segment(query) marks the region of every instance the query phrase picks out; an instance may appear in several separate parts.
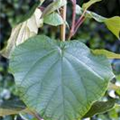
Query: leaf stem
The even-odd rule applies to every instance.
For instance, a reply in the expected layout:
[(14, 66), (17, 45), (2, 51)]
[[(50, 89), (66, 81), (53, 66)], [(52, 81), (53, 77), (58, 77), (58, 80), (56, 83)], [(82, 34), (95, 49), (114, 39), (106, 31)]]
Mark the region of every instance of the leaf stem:
[(84, 21), (85, 19), (85, 17), (81, 17), (81, 19), (76, 23), (74, 33), (73, 35), (75, 35), (78, 29)]
[(61, 35), (61, 40), (64, 41), (65, 41), (66, 37), (66, 15), (67, 9), (67, 5), (64, 5), (61, 9), (61, 16), (63, 19), (64, 23), (65, 24), (61, 25), (60, 31)]
[(75, 25), (75, 27), (73, 35), (75, 35), (78, 29), (84, 21), (85, 19), (84, 14), (85, 16), (86, 11), (85, 9), (83, 13), (77, 21)]
[(69, 41), (74, 34), (75, 25), (76, 15), (76, 0), (71, 0), (72, 4), (73, 4), (73, 8), (72, 19), (72, 24), (70, 32), (68, 38)]

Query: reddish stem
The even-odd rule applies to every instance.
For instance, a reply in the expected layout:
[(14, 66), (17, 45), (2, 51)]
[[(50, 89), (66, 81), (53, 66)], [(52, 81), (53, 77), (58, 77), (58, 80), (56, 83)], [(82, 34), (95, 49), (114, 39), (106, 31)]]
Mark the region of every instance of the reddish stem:
[(85, 19), (85, 17), (81, 17), (78, 21), (75, 26), (74, 34), (72, 35), (75, 35), (78, 29), (84, 21)]
[(85, 19), (84, 15), (85, 15), (86, 10), (85, 9), (83, 13), (76, 23), (75, 26), (74, 34), (73, 35), (77, 32), (78, 29), (84, 21)]
[(73, 37), (75, 26), (76, 14), (76, 0), (71, 0), (72, 4), (73, 4), (73, 8), (72, 19), (72, 24), (71, 29), (69, 34), (68, 39), (71, 39), (72, 35)]
[(81, 16), (76, 23), (75, 27), (76, 26), (79, 25), (80, 21), (84, 18), (84, 13), (85, 15), (86, 9)]

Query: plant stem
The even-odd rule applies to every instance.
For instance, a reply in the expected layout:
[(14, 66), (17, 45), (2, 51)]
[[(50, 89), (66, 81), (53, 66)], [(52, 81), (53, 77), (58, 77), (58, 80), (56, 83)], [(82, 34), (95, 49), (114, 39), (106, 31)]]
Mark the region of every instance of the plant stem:
[(61, 25), (60, 32), (61, 36), (61, 40), (64, 41), (65, 41), (66, 37), (66, 15), (67, 9), (67, 5), (64, 5), (61, 9), (61, 15), (63, 19), (64, 23), (65, 24)]
[(74, 34), (75, 25), (76, 15), (76, 0), (71, 0), (72, 4), (73, 4), (73, 8), (72, 19), (72, 24), (70, 32), (68, 38), (69, 41)]
[(78, 29), (84, 21), (85, 19), (84, 15), (85, 15), (86, 10), (84, 10), (83, 14), (81, 16), (78, 20), (75, 25), (75, 27), (73, 35), (75, 35)]
[(73, 35), (75, 35), (78, 29), (84, 21), (85, 19), (86, 18), (82, 17), (79, 22), (76, 23), (74, 33)]

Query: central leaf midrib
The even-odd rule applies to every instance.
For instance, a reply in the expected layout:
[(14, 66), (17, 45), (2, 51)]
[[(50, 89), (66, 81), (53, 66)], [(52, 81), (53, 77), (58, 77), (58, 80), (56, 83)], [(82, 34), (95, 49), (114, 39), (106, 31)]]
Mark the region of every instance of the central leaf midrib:
[[(79, 74), (75, 69), (71, 63), (68, 58), (64, 57), (69, 64), (70, 64), (72, 68), (76, 73), (75, 77), (77, 74), (78, 79), (80, 77), (81, 79), (80, 81), (82, 82), (82, 85), (85, 91), (86, 95), (86, 99), (88, 98), (87, 95), (86, 87), (84, 85), (82, 79), (80, 75), (79, 77)], [(66, 86), (72, 94), (73, 94), (77, 101), (79, 103), (83, 106), (85, 106), (82, 102), (78, 100), (78, 99), (75, 95), (71, 88), (70, 88), (67, 86)], [(78, 113), (80, 112), (78, 111), (70, 104), (69, 100), (67, 100), (72, 107), (75, 112)], [(86, 107), (82, 107), (85, 108), (86, 110)], [(87, 101), (88, 101), (89, 100), (87, 100)]]
[[(62, 95), (63, 102), (62, 100), (63, 106), (63, 113), (64, 117), (63, 115), (64, 119), (65, 120), (65, 107), (64, 94), (64, 88), (62, 87), (64, 87), (62, 75), (63, 75), (63, 63), (62, 65), (63, 61), (63, 56), (61, 56), (61, 88), (62, 92), (61, 90), (63, 97)], [(62, 116), (61, 115), (61, 117), (62, 117)]]

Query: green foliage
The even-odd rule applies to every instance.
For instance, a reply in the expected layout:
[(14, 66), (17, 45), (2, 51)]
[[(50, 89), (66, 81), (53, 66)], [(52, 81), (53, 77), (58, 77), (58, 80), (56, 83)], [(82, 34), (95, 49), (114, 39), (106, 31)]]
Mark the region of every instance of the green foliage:
[[(109, 80), (111, 80), (114, 76), (111, 70), (110, 65), (105, 57), (101, 56), (96, 57), (92, 55), (87, 47), (82, 43), (78, 41), (64, 42), (54, 41), (47, 37), (42, 35), (31, 38), (23, 44), (17, 47), (12, 54), (10, 62), (10, 70), (14, 75), (17, 88), (20, 92), (19, 94), (26, 105), (35, 110), (42, 115), (44, 119), (50, 118), (53, 120), (59, 120), (57, 119), (64, 120), (70, 119), (72, 120), (83, 116), (89, 109), (92, 102), (96, 100), (103, 95), (104, 91), (105, 91), (108, 84)], [(35, 101), (32, 99), (36, 99)]]
[(107, 58), (112, 59), (120, 59), (120, 54), (117, 54), (103, 49), (94, 49), (96, 50), (92, 50), (93, 54), (98, 55), (105, 55)]
[(62, 25), (64, 22), (62, 18), (58, 13), (54, 12), (44, 17), (44, 23), (54, 26)]
[(113, 108), (115, 104), (115, 100), (113, 99), (111, 100), (109, 100), (105, 102), (103, 101), (98, 101), (94, 103), (93, 104), (90, 109), (84, 116), (84, 118), (89, 117), (91, 117), (97, 114), (104, 113), (109, 110)]
[(34, 13), (37, 7), (39, 6), (40, 2), (38, 2), (40, 1), (36, 2), (30, 11), (20, 20), (17, 24), (21, 23), (29, 19)]
[(0, 52), (4, 57), (9, 58), (11, 54), (11, 53), (14, 49), (14, 48), (25, 41), (29, 38), (37, 34), (38, 32), (38, 28), (42, 26), (43, 20), (40, 18), (42, 13), (39, 9), (36, 9), (34, 13), (30, 18), (23, 22), (15, 26), (12, 31), (11, 35), (9, 39), (6, 47), (1, 51)]
[(97, 2), (103, 1), (101, 0), (91, 0), (88, 2), (83, 4), (82, 8), (84, 9), (88, 9), (91, 5)]
[[(93, 12), (87, 10), (84, 15), (86, 17), (95, 19), (97, 22), (104, 23), (111, 32), (118, 38), (120, 37), (119, 35), (120, 31), (120, 17), (119, 16), (115, 16), (110, 18), (106, 18), (99, 15)], [(84, 10), (81, 8), (80, 9), (79, 15), (80, 14), (82, 14)]]
[[(115, 81), (111, 84), (108, 82), (114, 77), (115, 77), (110, 66), (109, 62), (106, 58), (115, 59), (119, 59), (120, 55), (104, 50), (105, 49), (89, 50), (84, 44), (77, 40), (62, 42), (57, 40), (53, 40), (45, 35), (34, 36), (37, 34), (40, 27), (43, 27), (43, 31), (40, 29), (40, 33), (42, 32), (51, 34), (51, 32), (44, 27), (42, 23), (50, 24), (53, 31), (51, 36), (54, 38), (59, 36), (60, 33), (57, 33), (57, 26), (64, 24), (65, 22), (60, 14), (61, 7), (67, 4), (67, 0), (57, 0), (53, 1), (44, 8), (40, 7), (44, 4), (45, 0), (40, 0), (37, 4), (37, 1), (21, 22), (12, 29), (12, 32), (7, 45), (5, 49), (1, 52), (5, 57), (10, 58), (10, 70), (13, 74), (15, 78), (15, 84), (17, 88), (18, 92), (18, 96), (25, 102), (23, 103), (18, 101), (17, 103), (13, 101), (8, 101), (0, 103), (0, 116), (18, 114), (25, 119), (32, 120), (39, 119), (35, 116), (42, 117), (46, 120), (74, 120), (79, 118), (95, 116), (97, 114), (100, 118), (107, 119), (99, 114), (106, 112), (111, 109), (115, 106), (115, 101), (118, 105), (120, 101), (115, 98), (111, 100), (109, 97), (110, 96), (109, 92), (114, 90), (115, 94), (114, 97), (120, 97), (120, 87)], [(83, 5), (83, 9), (80, 7), (80, 14), (82, 14), (78, 21), (73, 18), (72, 25), (75, 21), (75, 23), (71, 28), (73, 27), (70, 31), (74, 30), (74, 26), (76, 28), (84, 21), (80, 21), (84, 18), (93, 18), (98, 22), (105, 23), (109, 30), (115, 35), (119, 38), (120, 27), (119, 20), (120, 17), (116, 16), (111, 18), (106, 18), (99, 15), (93, 12), (87, 10), (91, 5), (102, 0), (91, 0)], [(117, 110), (113, 110), (109, 112), (109, 116), (116, 119), (119, 117), (115, 112)], [(106, 102), (102, 101), (103, 94), (107, 100)], [(80, 34), (80, 38), (82, 38), (82, 35), (86, 38), (86, 34)], [(75, 4), (73, 7), (73, 16), (75, 16), (74, 11)], [(91, 39), (90, 44), (95, 46)], [(0, 93), (0, 97), (5, 95)], [(0, 79), (0, 88), (2, 85)], [(92, 26), (89, 21), (88, 25)], [(39, 5), (39, 9), (35, 8)], [(83, 41), (87, 41), (87, 39), (83, 39)], [(14, 90), (10, 90), (14, 93), (15, 95)], [(2, 102), (4, 98), (0, 99)], [(75, 0), (71, 1), (75, 3)], [(5, 97), (8, 99), (11, 97)], [(105, 91), (107, 93), (104, 95)], [(31, 119), (29, 117), (32, 115)], [(1, 87), (0, 91), (2, 91)], [(41, 9), (43, 12), (42, 14)]]
[[(35, 4), (30, 5), (30, 0), (24, 1), (25, 0), (18, 1), (20, 0), (1, 0), (0, 3), (1, 7), (0, 8), (1, 13), (0, 17), (5, 17), (5, 14), (8, 18), (9, 22), (12, 27), (13, 27), (20, 23), (21, 22), (25, 21), (26, 20), (33, 14), (35, 10), (38, 6), (40, 3), (40, 1), (38, 0), (33, 0), (33, 3)], [(29, 5), (31, 9), (28, 9), (30, 8), (26, 5)], [(16, 11), (15, 13), (13, 12), (15, 9)], [(22, 4), (23, 3), (25, 4)]]
[(0, 116), (10, 115), (15, 114), (17, 114), (21, 112), (25, 111), (26, 107), (24, 103), (22, 101), (16, 100), (8, 100), (10, 101), (5, 101), (1, 103), (0, 104)]
[(120, 17), (118, 16), (113, 17), (108, 19), (105, 19), (104, 22), (109, 30), (115, 35), (118, 37), (116, 38), (120, 38)]
[(47, 7), (44, 11), (42, 17), (44, 17), (50, 14), (56, 10), (58, 10), (58, 9), (68, 3), (67, 2), (66, 0), (56, 0), (49, 5)]

